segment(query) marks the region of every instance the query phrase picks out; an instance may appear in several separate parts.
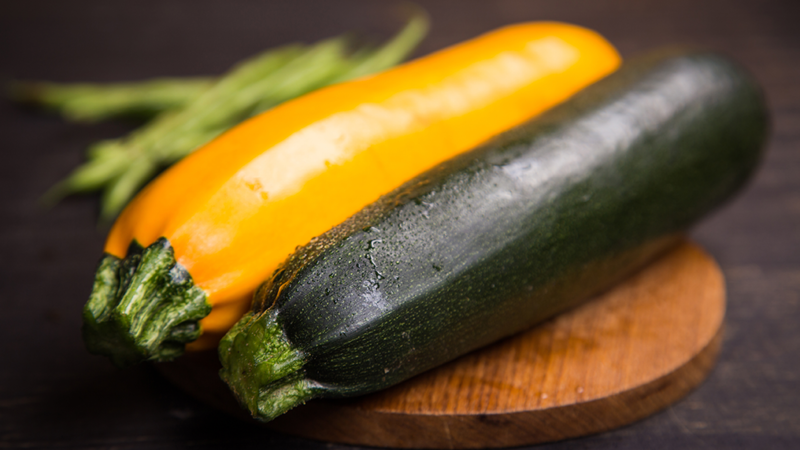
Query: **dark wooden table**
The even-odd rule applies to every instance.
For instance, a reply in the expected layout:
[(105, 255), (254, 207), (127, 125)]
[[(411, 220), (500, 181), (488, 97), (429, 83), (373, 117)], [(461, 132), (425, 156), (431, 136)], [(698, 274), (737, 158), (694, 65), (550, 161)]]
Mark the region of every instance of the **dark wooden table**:
[[(610, 433), (542, 446), (557, 449), (800, 448), (800, 47), (800, 1), (671, 0), (453, 1), (417, 1), (432, 14), (433, 31), (417, 53), (424, 54), (507, 23), (529, 20), (561, 20), (594, 28), (616, 44), (625, 57), (667, 44), (686, 44), (724, 51), (748, 66), (764, 85), (773, 114), (773, 132), (766, 161), (749, 189), (698, 227), (692, 236), (718, 259), (727, 277), (729, 304), (722, 354), (710, 378), (683, 401), (648, 419)], [(291, 437), (240, 423), (181, 393), (147, 365), (119, 371), (104, 359), (86, 354), (80, 336), (80, 315), (103, 244), (104, 231), (96, 229), (97, 196), (72, 197), (49, 211), (36, 203), (43, 192), (81, 162), (84, 149), (93, 141), (117, 136), (131, 129), (125, 122), (81, 127), (0, 101), (0, 202), (0, 448), (286, 448), (293, 449), (350, 448)], [(229, 65), (266, 47), (294, 40), (312, 41), (350, 30), (383, 39), (401, 24), (396, 12), (399, 2), (296, 0), (292, 2), (187, 0), (110, 2), (104, 1), (5, 1), (0, 4), (0, 82), (13, 78), (65, 81), (116, 81), (166, 75), (180, 76), (222, 73)]]

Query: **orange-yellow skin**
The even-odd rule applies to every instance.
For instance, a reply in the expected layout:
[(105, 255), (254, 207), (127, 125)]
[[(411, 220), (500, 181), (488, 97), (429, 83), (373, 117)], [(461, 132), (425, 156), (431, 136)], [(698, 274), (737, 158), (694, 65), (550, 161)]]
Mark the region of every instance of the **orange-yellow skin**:
[(122, 258), (133, 238), (146, 247), (163, 235), (173, 246), (177, 261), (189, 271), (195, 283), (206, 292), (213, 311), (201, 321), (203, 335), (186, 349), (210, 348), (248, 310), (253, 292), (295, 248), (327, 230), (416, 175), (561, 102), (618, 67), (621, 61), (615, 49), (598, 34), (579, 27), (558, 23), (529, 23), (506, 27), (379, 74), (319, 90), (268, 111), (237, 126), (178, 163), (146, 187), (123, 212), (112, 229), (104, 251)]

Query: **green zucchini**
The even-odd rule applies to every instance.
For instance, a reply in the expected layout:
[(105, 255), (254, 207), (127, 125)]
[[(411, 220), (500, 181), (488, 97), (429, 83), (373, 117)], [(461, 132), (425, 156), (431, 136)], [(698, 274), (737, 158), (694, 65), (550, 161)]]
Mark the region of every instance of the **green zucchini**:
[(684, 231), (743, 185), (759, 162), (768, 124), (761, 90), (743, 70), (716, 54), (691, 52), (647, 57), (624, 65), (620, 70), (547, 113), (421, 175), (303, 247), (299, 248), (256, 293), (252, 310), (226, 336), (219, 347), (223, 378), (254, 416), (266, 421), (311, 398), (353, 396), (383, 389), (489, 343), (518, 332), (574, 306), (620, 281), (679, 241)]

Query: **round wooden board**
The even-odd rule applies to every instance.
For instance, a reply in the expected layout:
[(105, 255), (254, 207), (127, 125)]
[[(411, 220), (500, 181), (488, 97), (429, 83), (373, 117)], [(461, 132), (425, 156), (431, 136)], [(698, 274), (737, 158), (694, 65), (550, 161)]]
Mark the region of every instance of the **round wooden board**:
[[(387, 390), (364, 397), (346, 400), (310, 402), (265, 425), (280, 431), (319, 440), (367, 446), (411, 448), (474, 448), (520, 446), (580, 436), (620, 427), (650, 415), (684, 396), (707, 376), (718, 352), (725, 307), (724, 279), (713, 259), (692, 243), (685, 243), (615, 288), (579, 308), (559, 316), (531, 330), (465, 356)], [(219, 365), (214, 354), (189, 354), (176, 362), (156, 365), (166, 377), (200, 399), (241, 417), (247, 417), (217, 376)]]

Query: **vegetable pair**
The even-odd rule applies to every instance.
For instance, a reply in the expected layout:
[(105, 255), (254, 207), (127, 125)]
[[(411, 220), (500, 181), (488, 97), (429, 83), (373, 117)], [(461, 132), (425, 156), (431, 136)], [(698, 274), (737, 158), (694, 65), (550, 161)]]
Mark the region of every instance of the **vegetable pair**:
[[(174, 358), (186, 349), (208, 348), (235, 323), (219, 346), (223, 378), (254, 415), (266, 421), (311, 398), (357, 395), (385, 388), (464, 353), (535, 324), (612, 285), (673, 245), (689, 226), (736, 191), (754, 170), (765, 134), (766, 114), (759, 88), (740, 68), (715, 55), (691, 54), (652, 57), (629, 65), (537, 119), (520, 125), (614, 71), (620, 62), (614, 48), (593, 32), (565, 24), (543, 23), (508, 27), (371, 78), (329, 87), (282, 105), (243, 123), (168, 170), (138, 195), (114, 224), (84, 314), (84, 338), (91, 351), (108, 355), (118, 364)], [(247, 315), (253, 289), (265, 278)]]

